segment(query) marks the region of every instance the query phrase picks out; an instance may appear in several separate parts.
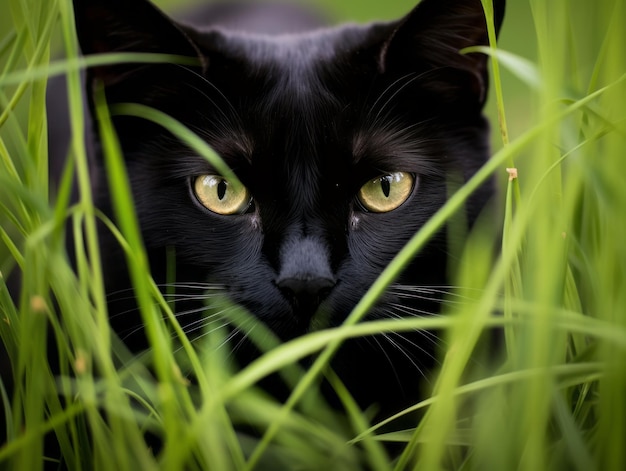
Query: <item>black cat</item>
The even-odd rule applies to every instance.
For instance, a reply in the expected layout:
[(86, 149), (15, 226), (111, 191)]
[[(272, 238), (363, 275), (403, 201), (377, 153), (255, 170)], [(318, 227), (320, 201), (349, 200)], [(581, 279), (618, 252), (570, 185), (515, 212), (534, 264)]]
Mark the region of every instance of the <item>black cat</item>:
[[(161, 287), (167, 283), (168, 259), (175, 257), (177, 316), (191, 337), (217, 321), (209, 308), (217, 292), (270, 328), (283, 341), (319, 328), (340, 325), (394, 256), (446, 200), (450, 181), (468, 179), (488, 158), (488, 126), (481, 112), (487, 95), (487, 57), (481, 54), (459, 54), (464, 47), (489, 44), (481, 0), (424, 0), (404, 18), (394, 22), (321, 28), (313, 16), (285, 7), (268, 10), (243, 4), (206, 8), (201, 15), (209, 20), (206, 27), (191, 27), (168, 18), (146, 0), (75, 0), (76, 25), (83, 54), (114, 52), (158, 52), (193, 58), (197, 64), (128, 64), (90, 68), (87, 72), (86, 89), (93, 109), (93, 91), (102, 85), (109, 104), (138, 103), (163, 111), (196, 132), (221, 156), (245, 187), (241, 189), (160, 126), (138, 118), (114, 114), (113, 120), (125, 157), (137, 213), (153, 277)], [(375, 336), (346, 342), (331, 366), (363, 407), (376, 403), (384, 414), (419, 401), (419, 388), (433, 364), (437, 338), (429, 332)], [(443, 230), (422, 250), (368, 315), (368, 319), (437, 314), (441, 287), (448, 283), (446, 235)], [(112, 326), (135, 351), (146, 347), (139, 317), (134, 305), (123, 254), (108, 230), (101, 230), (105, 275)], [(113, 211), (99, 143), (94, 131), (94, 186), (97, 205), (113, 218)], [(471, 225), (492, 192), (488, 185), (475, 194), (466, 206), (466, 219)], [(235, 332), (237, 359), (244, 364), (258, 354), (243, 332)], [(503, 18), (504, 0), (494, 1), (496, 29)]]

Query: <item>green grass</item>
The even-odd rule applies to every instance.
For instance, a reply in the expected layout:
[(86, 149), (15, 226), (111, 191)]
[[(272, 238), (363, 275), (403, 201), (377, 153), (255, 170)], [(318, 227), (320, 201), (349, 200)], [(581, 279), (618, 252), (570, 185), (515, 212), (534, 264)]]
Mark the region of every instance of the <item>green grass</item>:
[[(626, 6), (623, 0), (603, 0), (592, 5), (572, 0), (512, 0), (499, 48), (487, 52), (499, 61), (493, 76), (489, 113), (493, 116), (495, 151), (490, 162), (415, 235), (340, 328), (320, 331), (273, 348), (243, 371), (229, 369), (225, 350), (211, 347), (224, 341), (225, 332), (214, 332), (204, 344), (192, 347), (146, 271), (147, 264), (128, 192), (123, 163), (107, 117), (109, 112), (146, 113), (143, 109), (110, 110), (100, 107), (109, 176), (120, 190), (115, 203), (119, 229), (106, 220), (126, 250), (147, 333), (154, 347), (151, 356), (133, 357), (109, 329), (95, 226), (102, 217), (92, 206), (84, 145), (77, 136), (72, 143), (72, 161), (57, 195), (51, 199), (48, 188), (44, 96), (51, 43), (62, 43), (69, 62), (55, 62), (48, 71), (68, 70), (73, 129), (83, 127), (70, 1), (9, 0), (0, 6), (0, 316), (0, 333), (14, 369), (15, 393), (9, 397), (2, 382), (0, 401), (5, 409), (7, 442), (0, 446), (0, 468), (36, 470), (44, 466), (43, 434), (56, 432), (66, 463), (73, 469), (214, 469), (220, 471), (258, 469), (362, 469), (364, 461), (375, 470), (435, 469), (624, 470), (626, 465), (626, 189), (622, 167), (626, 148)], [(423, 412), (412, 429), (394, 430), (393, 422), (376, 424), (342, 392), (347, 417), (339, 419), (314, 393), (317, 380), (340, 343), (350, 337), (418, 328), (441, 328), (445, 331), (441, 352), (443, 364), (430, 394), (411, 409)], [(482, 221), (468, 239), (458, 264), (455, 298), (462, 303), (447, 303), (445, 317), (361, 322), (369, 306), (437, 228), (448, 221), (480, 182), (493, 176), (501, 183), (500, 212)], [(481, 365), (480, 335), (496, 325), (504, 328), (505, 356), (495, 372)], [(293, 395), (282, 406), (255, 391), (257, 380), (278, 370), (293, 384)], [(80, 243), (75, 272), (68, 263), (63, 241), (66, 221)], [(362, 18), (407, 9), (406, 2), (392, 2), (386, 10), (345, 4)], [(51, 375), (46, 348), (48, 329), (59, 346), (60, 376)], [(4, 282), (10, 272), (19, 267), (23, 273), (23, 288), (14, 304)], [(146, 428), (164, 432), (165, 446), (156, 457), (142, 439)], [(404, 453), (390, 460), (381, 444), (390, 439), (403, 445)], [(70, 172), (76, 173), (82, 198), (69, 205)], [(314, 365), (305, 373), (292, 366), (295, 359), (317, 354)], [(194, 137), (165, 117), (152, 114), (160, 123), (193, 141)], [(236, 426), (252, 422), (264, 437), (242, 436)], [(197, 383), (190, 385), (181, 371), (193, 371)], [(518, 177), (509, 180), (506, 168), (518, 168)], [(495, 242), (502, 242), (499, 253), (492, 252)], [(342, 393), (338, 378), (329, 378)], [(245, 325), (245, 318), (231, 319)]]

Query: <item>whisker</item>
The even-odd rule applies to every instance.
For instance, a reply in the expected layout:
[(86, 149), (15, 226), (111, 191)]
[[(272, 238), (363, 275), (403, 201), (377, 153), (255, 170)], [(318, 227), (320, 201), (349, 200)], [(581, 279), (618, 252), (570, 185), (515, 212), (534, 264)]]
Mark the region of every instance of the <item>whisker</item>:
[[(128, 300), (135, 299), (135, 294), (134, 288), (130, 287), (132, 288), (127, 288), (114, 291), (106, 293), (107, 300), (119, 301), (124, 301)], [(118, 296), (125, 293), (126, 297), (120, 297)]]
[(408, 285), (396, 284), (391, 287), (391, 290), (398, 292), (407, 291), (407, 292), (430, 293), (442, 294), (448, 296), (452, 296), (466, 299), (470, 299), (470, 298), (459, 293), (459, 289), (475, 292), (480, 295), (484, 290), (477, 288), (472, 288), (448, 285), (432, 285), (424, 286)]
[(164, 293), (163, 298), (169, 301), (178, 301), (180, 302), (189, 301), (208, 300), (217, 296), (214, 294), (203, 293), (195, 295), (186, 294), (168, 293)]
[[(229, 323), (219, 316), (218, 318), (213, 318), (210, 320), (207, 318), (203, 319), (196, 324), (198, 324), (193, 330), (194, 332), (202, 330), (202, 333), (198, 334), (191, 339), (192, 344), (198, 344), (203, 338), (228, 326), (229, 326)], [(176, 352), (180, 351), (184, 347), (180, 346), (174, 351)], [(221, 344), (215, 348), (217, 350), (223, 346), (221, 345), (227, 341)], [(229, 334), (229, 339), (233, 334), (233, 333)], [(188, 335), (191, 332), (184, 332)], [(235, 329), (235, 333), (238, 331)], [(206, 328), (212, 326), (208, 329)]]
[[(377, 348), (381, 351), (390, 367), (396, 379), (397, 384), (402, 384), (401, 379), (397, 371), (395, 363), (393, 362), (388, 353), (377, 337), (369, 337), (368, 340), (376, 344)], [(386, 338), (386, 334), (382, 334), (385, 338)]]
[[(216, 85), (211, 82), (208, 78), (203, 75), (192, 69), (187, 68), (179, 64), (178, 66), (184, 69), (193, 75), (198, 78), (206, 85), (212, 88), (224, 101), (239, 123), (242, 122), (237, 110), (237, 109)], [(214, 101), (203, 92), (199, 90), (204, 95), (215, 105)], [(218, 107), (219, 111), (226, 117), (229, 118), (226, 114), (222, 109)]]
[(388, 303), (388, 306), (395, 308), (399, 312), (406, 314), (410, 317), (437, 317), (441, 316), (441, 314), (421, 309), (411, 306), (407, 306), (402, 304), (396, 303)]
[[(418, 372), (420, 375), (428, 380), (427, 376), (421, 367), (417, 363), (415, 360), (396, 340), (392, 339), (390, 334), (384, 333), (382, 335), (389, 344), (403, 355), (411, 364)], [(434, 356), (422, 348), (403, 337), (400, 337), (416, 348), (434, 360)], [(401, 384), (399, 377), (397, 381)]]
[[(203, 338), (227, 326), (233, 327), (232, 330), (224, 340), (220, 344), (215, 347), (215, 351), (223, 348), (231, 342), (235, 337), (241, 333), (243, 333), (242, 338), (238, 341), (236, 345), (232, 346), (229, 350), (228, 356), (230, 357), (242, 344), (248, 337), (250, 332), (256, 327), (256, 323), (249, 329), (243, 329), (240, 327), (235, 327), (231, 324), (223, 317), (219, 317), (219, 319), (215, 319), (208, 323), (206, 323), (201, 327), (204, 327), (219, 320), (224, 322), (220, 325), (216, 326), (204, 332), (193, 339), (193, 342), (198, 342)], [(242, 327), (246, 327), (246, 324), (253, 323), (253, 320), (244, 321)], [(228, 312), (226, 310), (222, 312)]]
[(225, 288), (221, 285), (212, 283), (196, 282), (174, 282), (172, 283), (161, 283), (156, 285), (161, 289), (164, 288), (172, 288), (191, 289), (214, 290), (222, 290)]
[(388, 86), (379, 96), (375, 101), (371, 108), (372, 112), (377, 109), (378, 106), (382, 99), (389, 93), (399, 84), (404, 81), (404, 84), (398, 87), (398, 89), (389, 96), (383, 104), (377, 111), (376, 115), (372, 124), (374, 126), (377, 122), (382, 112), (389, 104), (398, 93), (415, 80), (420, 76), (414, 72), (412, 72), (401, 77), (396, 80)]
[(241, 328), (233, 329), (233, 331), (230, 335), (218, 348), (223, 348), (227, 344), (238, 334), (243, 332), (243, 335), (238, 341), (230, 350), (229, 356), (233, 355), (236, 352), (240, 349), (243, 344), (248, 338), (251, 332), (256, 328), (257, 324), (251, 321), (246, 321), (245, 324), (254, 324), (250, 328), (243, 331)]
[[(184, 325), (183, 330), (187, 336), (211, 324), (217, 320), (223, 319), (219, 316), (225, 311), (220, 311), (192, 322)], [(197, 309), (175, 314), (177, 318), (187, 315), (196, 314), (205, 310), (207, 308)]]
[[(411, 330), (411, 332), (419, 333), (422, 337), (427, 338), (434, 344), (438, 344), (444, 341), (438, 337), (436, 333), (430, 330), (416, 328)], [(406, 319), (407, 316), (402, 314), (407, 314), (402, 307), (400, 310), (396, 305), (396, 311), (388, 311), (387, 316), (391, 318), (402, 319)], [(441, 316), (437, 314), (428, 314), (425, 316), (416, 316), (421, 318), (428, 317)], [(409, 313), (409, 317), (416, 317), (413, 313)], [(402, 335), (401, 333), (393, 332), (398, 335)]]
[[(141, 321), (140, 316), (137, 316), (138, 322), (137, 326), (133, 329), (129, 331), (128, 329), (119, 333), (122, 340), (127, 340), (131, 336), (136, 333), (142, 330), (145, 326)], [(175, 312), (174, 314), (177, 318), (190, 315), (199, 313), (204, 311), (207, 309), (205, 305), (197, 308), (191, 309), (185, 311)], [(136, 308), (120, 312), (113, 316), (111, 316), (111, 319), (122, 316), (123, 315), (127, 315), (133, 312), (137, 312)], [(191, 325), (199, 321), (195, 321), (195, 322), (182, 326), (185, 333), (188, 334), (186, 329)], [(166, 315), (162, 315), (162, 320), (167, 321), (168, 317)], [(155, 306), (158, 306), (158, 303), (155, 303)], [(126, 334), (123, 337), (122, 334)]]

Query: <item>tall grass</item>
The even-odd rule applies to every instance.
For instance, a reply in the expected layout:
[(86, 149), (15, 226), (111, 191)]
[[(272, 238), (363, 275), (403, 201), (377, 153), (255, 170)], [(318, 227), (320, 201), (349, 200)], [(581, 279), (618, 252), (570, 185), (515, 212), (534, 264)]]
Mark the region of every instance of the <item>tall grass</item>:
[[(440, 469), (625, 470), (626, 466), (626, 193), (621, 156), (626, 155), (626, 6), (623, 0), (603, 0), (592, 5), (570, 0), (528, 0), (533, 20), (526, 33), (536, 38), (538, 59), (530, 61), (492, 45), (493, 81), (503, 144), (487, 164), (405, 247), (342, 326), (278, 345), (242, 371), (229, 370), (225, 350), (211, 347), (224, 341), (225, 332), (213, 332), (206, 344), (192, 347), (149, 276), (120, 153), (108, 117), (110, 112), (142, 113), (146, 110), (99, 108), (109, 176), (119, 190), (115, 204), (119, 228), (115, 227), (93, 208), (82, 132), (83, 120), (70, 1), (7, 0), (0, 12), (13, 20), (0, 39), (0, 334), (13, 368), (14, 393), (7, 391), (8, 375), (0, 382), (7, 440), (0, 448), (0, 465), (9, 469), (41, 469), (46, 463), (43, 435), (53, 432), (69, 469), (233, 469), (322, 469), (431, 470)], [(314, 394), (316, 381), (339, 345), (347, 338), (417, 328), (443, 328), (442, 365), (430, 395), (406, 412), (423, 412), (410, 430), (397, 430), (395, 418), (375, 425), (352, 401), (337, 378), (330, 377), (345, 404), (345, 419), (337, 416)], [(445, 317), (362, 322), (368, 307), (436, 229), (450, 218), (479, 183), (495, 175), (501, 185), (501, 213), (481, 222), (468, 238), (459, 264), (454, 302), (446, 303)], [(133, 357), (111, 331), (108, 323), (95, 224), (104, 219), (126, 251), (146, 330), (153, 347), (151, 356)], [(45, 72), (56, 68), (68, 72), (74, 136), (70, 162), (55, 197), (49, 195), (46, 147)], [(507, 103), (509, 82), (500, 77), (525, 83), (524, 93), (533, 115), (525, 129), (509, 136), (507, 119), (517, 114)], [(292, 396), (281, 405), (255, 391), (256, 381), (280, 369), (293, 384)], [(502, 326), (504, 358), (496, 370), (478, 353), (484, 332)], [(68, 60), (47, 69), (53, 32), (60, 31)], [(63, 242), (67, 226), (77, 239), (76, 270), (70, 267)], [(162, 433), (165, 444), (156, 457), (144, 439), (146, 429)], [(22, 289), (12, 299), (5, 282), (18, 268), (22, 275)], [(304, 373), (293, 366), (295, 359), (317, 354), (312, 367)], [(404, 452), (392, 459), (380, 443), (397, 441)], [(71, 174), (76, 174), (81, 198), (70, 205)], [(147, 114), (167, 127), (178, 126), (166, 117)], [(52, 338), (59, 349), (50, 359), (47, 344)], [(261, 432), (248, 435), (241, 431), (242, 423)], [(196, 383), (187, 382), (183, 371), (193, 371)], [(49, 363), (57, 363), (60, 374), (52, 375)], [(186, 129), (175, 130), (193, 140)]]

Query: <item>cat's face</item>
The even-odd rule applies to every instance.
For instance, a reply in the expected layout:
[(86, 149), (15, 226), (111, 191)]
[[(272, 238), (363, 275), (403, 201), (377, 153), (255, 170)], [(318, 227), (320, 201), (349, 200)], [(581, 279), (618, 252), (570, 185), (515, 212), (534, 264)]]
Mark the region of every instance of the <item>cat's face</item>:
[[(221, 156), (243, 184), (243, 188), (224, 178), (214, 167), (157, 125), (122, 115), (113, 118), (123, 148), (142, 232), (156, 283), (165, 283), (168, 254), (175, 256), (179, 319), (190, 332), (200, 332), (215, 320), (204, 307), (215, 295), (225, 295), (285, 339), (316, 329), (341, 323), (390, 261), (446, 200), (451, 181), (464, 181), (488, 158), (487, 127), (481, 113), (487, 87), (485, 56), (457, 54), (460, 48), (487, 43), (486, 29), (480, 0), (426, 0), (399, 22), (312, 31), (297, 35), (259, 36), (214, 28), (201, 32), (172, 23), (143, 1), (76, 0), (78, 33), (84, 53), (116, 51), (161, 52), (200, 58), (198, 67), (167, 64), (105, 67), (89, 71), (88, 88), (103, 82), (109, 103), (141, 103), (165, 112), (193, 130)], [(370, 314), (371, 318), (435, 313), (438, 289), (446, 283), (446, 237), (443, 231), (419, 254)], [(433, 346), (426, 334), (411, 339), (395, 338), (386, 346), (375, 340), (357, 348), (369, 359), (367, 368), (402, 371), (402, 361), (414, 376)], [(112, 256), (107, 266), (111, 291), (124, 290), (123, 264)], [(489, 189), (485, 189), (471, 200), (466, 211), (471, 223), (484, 203)], [(104, 172), (100, 170), (97, 183), (99, 204), (107, 211), (110, 206)], [(128, 328), (138, 321), (138, 315), (113, 313)], [(402, 350), (396, 363), (389, 350)], [(498, 24), (503, 7), (498, 6)]]

